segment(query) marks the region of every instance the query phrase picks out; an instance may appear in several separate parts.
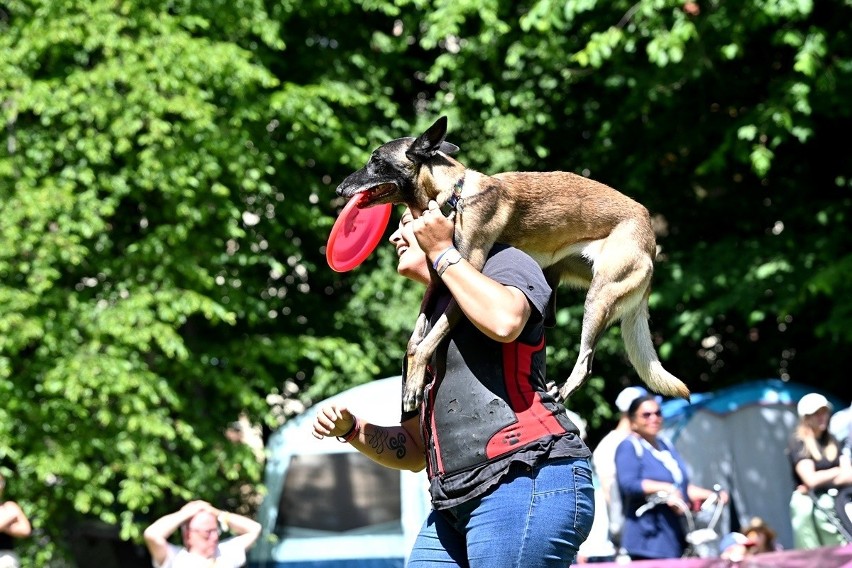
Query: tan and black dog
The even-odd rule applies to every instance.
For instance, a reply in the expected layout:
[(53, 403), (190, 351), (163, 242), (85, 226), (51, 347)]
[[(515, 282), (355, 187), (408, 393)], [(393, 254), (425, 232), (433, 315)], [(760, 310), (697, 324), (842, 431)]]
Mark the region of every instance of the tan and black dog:
[[(446, 141), (447, 117), (442, 117), (418, 137), (399, 138), (382, 145), (373, 152), (366, 166), (348, 176), (337, 188), (337, 194), (349, 198), (359, 193), (367, 193), (367, 206), (385, 203), (405, 203), (416, 218), (433, 199), (444, 208), (448, 205), (455, 211), (455, 247), (475, 267), (481, 270), (494, 242), (508, 243), (528, 253), (540, 264), (554, 289), (561, 283), (587, 289), (578, 357), (571, 374), (558, 393), (563, 400), (582, 385), (589, 376), (596, 344), (606, 327), (619, 318), (628, 358), (649, 389), (664, 395), (689, 398), (687, 386), (663, 368), (650, 337), (647, 303), (657, 245), (647, 209), (623, 194), (599, 182), (569, 172), (509, 172), (488, 176), (468, 168), (449, 156), (459, 149)], [(402, 404), (407, 411), (421, 404), (427, 365), (432, 354), (462, 314), (457, 304), (452, 301), (428, 334), (424, 310), (436, 285), (431, 285), (424, 296), (416, 326), (407, 347), (407, 374)]]

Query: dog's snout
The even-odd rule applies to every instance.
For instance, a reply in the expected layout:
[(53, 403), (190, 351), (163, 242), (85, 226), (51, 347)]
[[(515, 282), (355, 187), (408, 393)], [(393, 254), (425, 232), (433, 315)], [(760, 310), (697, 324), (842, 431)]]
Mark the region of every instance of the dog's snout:
[(345, 192), (351, 178), (351, 174), (340, 181), (335, 190), (336, 195), (341, 196), (345, 196)]

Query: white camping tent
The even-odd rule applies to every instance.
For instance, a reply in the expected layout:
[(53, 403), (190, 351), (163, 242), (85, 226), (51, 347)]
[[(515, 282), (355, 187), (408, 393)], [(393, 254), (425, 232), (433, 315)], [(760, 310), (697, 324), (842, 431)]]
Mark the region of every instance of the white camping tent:
[(717, 482), (731, 494), (735, 514), (734, 527), (746, 524), (751, 517), (759, 516), (776, 530), (779, 542), (786, 548), (792, 548), (792, 533), (789, 511), (789, 498), (794, 485), (791, 468), (785, 451), (791, 434), (797, 423), (796, 403), (807, 392), (822, 392), (834, 405), (836, 411), (846, 405), (836, 397), (811, 386), (770, 379), (749, 382), (705, 394), (693, 394), (690, 401), (668, 400), (662, 406), (665, 423), (663, 434), (671, 440), (689, 465), (692, 482), (704, 487), (711, 487)]
[(265, 482), (268, 492), (259, 510), (258, 519), (264, 528), (259, 541), (250, 551), (249, 564), (250, 568), (401, 568), (417, 533), (430, 508), (425, 472), (398, 471), (379, 466), (346, 444), (330, 439), (318, 440), (311, 435), (311, 426), (320, 406), (333, 401), (344, 403), (362, 418), (373, 423), (385, 425), (398, 424), (401, 410), (401, 377), (396, 376), (357, 386), (316, 404), (288, 422), (271, 436), (268, 444)]

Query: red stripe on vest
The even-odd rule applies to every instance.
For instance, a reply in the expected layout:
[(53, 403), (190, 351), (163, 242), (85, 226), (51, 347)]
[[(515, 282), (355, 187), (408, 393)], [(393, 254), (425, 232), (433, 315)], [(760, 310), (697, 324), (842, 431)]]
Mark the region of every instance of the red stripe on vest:
[[(429, 400), (423, 400), (421, 404), (420, 413), (421, 429), (423, 437), (427, 444), (426, 459), (431, 473), (430, 477), (444, 474), (444, 467), (441, 452), (440, 443), (438, 437), (434, 410), (428, 418), (429, 429), (426, 428), (427, 420), (426, 409), (434, 407), (435, 394), (441, 379), (436, 377), (431, 367), (427, 365), (427, 383), (432, 383), (432, 388), (428, 389), (429, 395)], [(428, 440), (431, 434), (434, 446), (434, 457), (436, 463), (432, 463), (431, 455), (428, 449)]]
[(533, 354), (543, 349), (545, 344), (545, 339), (543, 335), (538, 345), (528, 345), (516, 342), (503, 345), (503, 357), (504, 379), (510, 405), (517, 416), (518, 421), (497, 432), (489, 441), (486, 448), (486, 455), (490, 459), (512, 451), (526, 444), (548, 435), (565, 433), (565, 429), (547, 408), (542, 404), (540, 396), (532, 387), (529, 380)]

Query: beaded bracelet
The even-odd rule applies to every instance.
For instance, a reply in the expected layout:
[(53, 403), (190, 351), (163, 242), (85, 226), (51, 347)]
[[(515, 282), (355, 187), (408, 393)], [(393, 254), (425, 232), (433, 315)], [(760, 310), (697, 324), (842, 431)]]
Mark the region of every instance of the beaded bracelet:
[(440, 262), (444, 255), (451, 250), (455, 250), (455, 247), (451, 245), (448, 248), (441, 252), (441, 253), (436, 259), (433, 264), (433, 269), (437, 269)]
[(461, 261), (463, 257), (462, 258), (461, 254), (455, 249), (442, 257), (441, 262), (436, 271), (438, 276), (442, 277), (445, 271), (451, 266)]
[(353, 417), (353, 423), (351, 428), (345, 433), (335, 438), (342, 443), (349, 443), (357, 436), (360, 431), (360, 423), (357, 417)]

